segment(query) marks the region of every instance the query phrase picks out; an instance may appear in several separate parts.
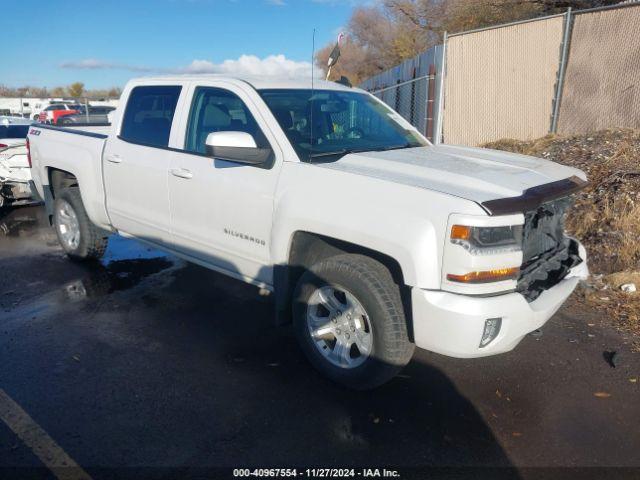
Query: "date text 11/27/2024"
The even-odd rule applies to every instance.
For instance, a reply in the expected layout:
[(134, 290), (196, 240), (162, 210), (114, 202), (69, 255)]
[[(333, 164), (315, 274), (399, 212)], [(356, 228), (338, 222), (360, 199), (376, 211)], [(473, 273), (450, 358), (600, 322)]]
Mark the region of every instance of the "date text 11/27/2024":
[(365, 478), (400, 478), (400, 473), (396, 470), (381, 468), (344, 469), (336, 468), (308, 468), (303, 470), (293, 469), (287, 469), (270, 468), (266, 469), (233, 469), (233, 476), (237, 478), (249, 477), (260, 478), (292, 478), (296, 477), (313, 478), (354, 478), (358, 477)]

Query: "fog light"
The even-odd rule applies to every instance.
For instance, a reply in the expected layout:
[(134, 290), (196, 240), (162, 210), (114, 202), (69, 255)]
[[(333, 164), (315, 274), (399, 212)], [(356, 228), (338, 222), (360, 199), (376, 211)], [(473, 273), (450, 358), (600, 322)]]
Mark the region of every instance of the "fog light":
[(483, 333), (479, 347), (482, 348), (486, 346), (494, 340), (500, 332), (502, 320), (501, 318), (491, 318), (486, 320)]

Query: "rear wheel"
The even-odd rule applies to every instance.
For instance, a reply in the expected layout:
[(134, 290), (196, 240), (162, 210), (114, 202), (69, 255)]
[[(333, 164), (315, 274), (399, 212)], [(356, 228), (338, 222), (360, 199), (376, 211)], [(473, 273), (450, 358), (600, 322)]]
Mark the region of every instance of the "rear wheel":
[(294, 314), (294, 326), (298, 340), (310, 362), (325, 376), (350, 388), (361, 390), (377, 387), (394, 377), (410, 360), (415, 347), (409, 340), (400, 292), (389, 271), (384, 265), (366, 256), (346, 254), (333, 257), (320, 261), (303, 274), (296, 289), (293, 308)]
[(83, 205), (79, 190), (77, 187), (63, 189), (57, 192), (54, 204), (54, 225), (58, 239), (62, 247), (69, 257), (75, 260), (98, 259), (103, 255), (108, 243), (108, 233), (94, 225), (89, 218)]

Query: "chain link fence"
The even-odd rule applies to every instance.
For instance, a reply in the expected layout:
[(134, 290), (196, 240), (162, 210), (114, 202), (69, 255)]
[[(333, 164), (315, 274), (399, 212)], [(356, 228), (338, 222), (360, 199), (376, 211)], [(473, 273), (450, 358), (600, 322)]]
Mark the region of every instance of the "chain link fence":
[(399, 83), (395, 85), (370, 92), (385, 103), (390, 106), (406, 120), (423, 133), (427, 131), (428, 111), (428, 90), (429, 76), (425, 76)]
[(439, 128), (439, 110), (443, 62), (443, 46), (439, 45), (431, 48), (425, 52), (363, 82), (360, 87), (370, 92), (396, 111), (430, 140), (438, 137), (437, 132)]
[(537, 138), (549, 133), (583, 133), (613, 127), (640, 128), (640, 0), (611, 6), (572, 12), (448, 35), (444, 45), (434, 47), (420, 55), (363, 82), (360, 86), (378, 97), (436, 143), (441, 142), (468, 145), (476, 145), (505, 138), (524, 140)]

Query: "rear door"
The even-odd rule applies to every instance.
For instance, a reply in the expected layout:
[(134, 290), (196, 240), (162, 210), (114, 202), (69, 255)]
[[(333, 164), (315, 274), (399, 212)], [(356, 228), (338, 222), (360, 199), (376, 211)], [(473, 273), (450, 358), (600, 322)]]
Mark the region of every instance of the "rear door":
[(161, 245), (167, 246), (171, 245), (169, 200), (167, 186), (167, 179), (172, 153), (168, 148), (175, 114), (183, 89), (181, 85), (146, 85), (135, 87), (130, 91), (124, 113), (117, 128), (119, 136), (108, 138), (103, 157), (107, 209), (113, 226), (125, 235), (131, 235)]
[[(256, 107), (258, 100), (237, 86), (223, 82), (212, 82), (208, 85), (192, 85), (179, 128), (182, 135), (174, 146), (183, 153), (175, 153), (170, 166), (169, 189), (174, 246), (184, 253), (236, 277), (259, 284), (272, 284), (272, 271), (269, 254), (274, 196), (282, 155), (274, 138)], [(269, 165), (259, 166), (236, 163), (209, 157), (205, 153), (205, 140), (209, 132), (240, 131), (250, 133), (259, 147), (271, 147), (274, 153)]]

